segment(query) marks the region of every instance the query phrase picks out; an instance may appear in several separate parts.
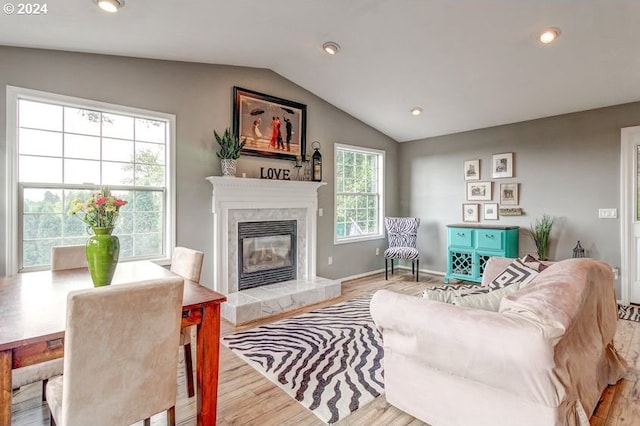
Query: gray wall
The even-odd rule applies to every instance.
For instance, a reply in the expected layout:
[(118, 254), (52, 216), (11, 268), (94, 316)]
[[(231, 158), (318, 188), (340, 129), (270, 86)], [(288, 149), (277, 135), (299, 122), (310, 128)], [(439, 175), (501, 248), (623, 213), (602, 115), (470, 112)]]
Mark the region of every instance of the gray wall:
[[(379, 269), (382, 261), (375, 254), (375, 247), (384, 247), (384, 240), (333, 246), (333, 142), (339, 142), (386, 150), (387, 165), (387, 189), (386, 210), (387, 214), (398, 214), (397, 177), (398, 143), (269, 70), (217, 65), (199, 64), (5, 47), (0, 46), (0, 163), (4, 172), (6, 140), (6, 85), (10, 85), (174, 114), (177, 118), (177, 243), (206, 252), (202, 282), (207, 285), (212, 283), (212, 246), (211, 187), (204, 177), (221, 174), (212, 135), (213, 129), (222, 130), (232, 123), (232, 86), (239, 86), (306, 104), (308, 109), (307, 141), (321, 141), (324, 169), (324, 180), (329, 184), (319, 189), (319, 207), (324, 208), (324, 216), (318, 219), (318, 275), (330, 278), (340, 278)], [(245, 157), (240, 159), (238, 174), (245, 171), (249, 177), (258, 176), (260, 166), (293, 167), (291, 162)], [(5, 174), (0, 172), (0, 258), (5, 259)], [(333, 266), (327, 265), (328, 256), (333, 256)], [(4, 273), (4, 266), (0, 265), (0, 275)]]
[[(461, 223), (461, 204), (466, 202), (465, 183), (462, 172), (463, 160), (481, 159), (481, 180), (493, 180), (493, 203), (499, 200), (499, 183), (518, 182), (520, 186), (520, 206), (524, 211), (524, 216), (502, 217), (497, 221), (483, 221), (481, 212), (481, 223), (520, 225), (520, 254), (535, 253), (535, 246), (527, 231), (532, 223), (545, 212), (556, 219), (551, 233), (550, 258), (557, 260), (571, 257), (573, 248), (579, 239), (588, 256), (603, 260), (614, 266), (620, 266), (620, 219), (598, 219), (598, 208), (620, 208), (620, 128), (640, 124), (640, 102), (628, 104), (410, 142), (401, 144), (399, 162), (400, 205), (402, 214), (414, 215), (422, 218), (418, 241), (423, 257), (420, 267), (436, 271), (446, 271), (446, 224)], [(492, 179), (490, 170), (491, 154), (514, 152), (514, 179)]]

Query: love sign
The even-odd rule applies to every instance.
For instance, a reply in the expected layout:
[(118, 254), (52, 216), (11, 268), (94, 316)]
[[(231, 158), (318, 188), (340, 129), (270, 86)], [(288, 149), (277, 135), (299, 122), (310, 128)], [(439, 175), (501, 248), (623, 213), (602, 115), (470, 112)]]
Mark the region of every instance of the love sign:
[(260, 178), (263, 179), (287, 180), (290, 180), (290, 169), (284, 169), (268, 168), (260, 167)]

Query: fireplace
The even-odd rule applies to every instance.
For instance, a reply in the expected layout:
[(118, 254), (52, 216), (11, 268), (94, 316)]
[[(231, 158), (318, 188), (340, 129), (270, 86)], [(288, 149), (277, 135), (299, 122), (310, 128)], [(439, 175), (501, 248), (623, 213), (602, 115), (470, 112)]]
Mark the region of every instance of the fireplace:
[[(337, 297), (341, 294), (341, 281), (316, 276), (316, 248), (318, 204), (318, 188), (327, 184), (322, 182), (284, 181), (261, 179), (210, 176), (206, 178), (212, 186), (213, 237), (213, 289), (227, 296), (227, 301), (221, 305), (221, 316), (233, 324), (241, 324), (271, 315)], [(291, 274), (289, 278), (279, 277), (269, 285), (264, 285), (273, 278), (265, 275), (264, 270), (271, 274)], [(247, 278), (247, 283), (239, 284)]]
[(276, 221), (238, 222), (238, 284), (239, 290), (244, 290), (265, 285), (297, 279), (297, 222), (293, 220)]

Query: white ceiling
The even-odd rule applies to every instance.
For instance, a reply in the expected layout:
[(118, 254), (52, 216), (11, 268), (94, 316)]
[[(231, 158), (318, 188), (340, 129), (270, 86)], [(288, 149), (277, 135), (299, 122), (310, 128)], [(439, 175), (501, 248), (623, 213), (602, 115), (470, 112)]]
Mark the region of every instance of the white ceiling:
[[(0, 13), (0, 44), (264, 68), (272, 70), (400, 142), (640, 100), (640, 0), (238, 0), (129, 0), (117, 15), (103, 14), (91, 0), (48, 0), (46, 16), (22, 16)], [(556, 43), (545, 46), (537, 41), (537, 32), (549, 26), (559, 27), (563, 33)], [(320, 45), (329, 40), (339, 43), (343, 49), (333, 58), (323, 53)], [(416, 105), (425, 109), (420, 117), (411, 116), (409, 110)]]

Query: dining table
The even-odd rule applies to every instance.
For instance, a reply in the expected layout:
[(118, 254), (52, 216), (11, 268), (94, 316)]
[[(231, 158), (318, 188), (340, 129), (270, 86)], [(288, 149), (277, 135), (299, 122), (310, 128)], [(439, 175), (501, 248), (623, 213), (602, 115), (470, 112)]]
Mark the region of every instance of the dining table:
[[(43, 271), (19, 273), (11, 276), (0, 277), (0, 425), (11, 425), (12, 369), (35, 364), (63, 356), (66, 315), (67, 294), (71, 291), (94, 287), (88, 269), (80, 268), (56, 271)], [(196, 326), (196, 376), (197, 382), (196, 391), (197, 425), (216, 425), (216, 417), (219, 363), (220, 305), (227, 300), (225, 296), (195, 282), (185, 279), (183, 299), (182, 327)], [(117, 266), (111, 285), (117, 285), (176, 276), (173, 272), (151, 261), (120, 262)]]

